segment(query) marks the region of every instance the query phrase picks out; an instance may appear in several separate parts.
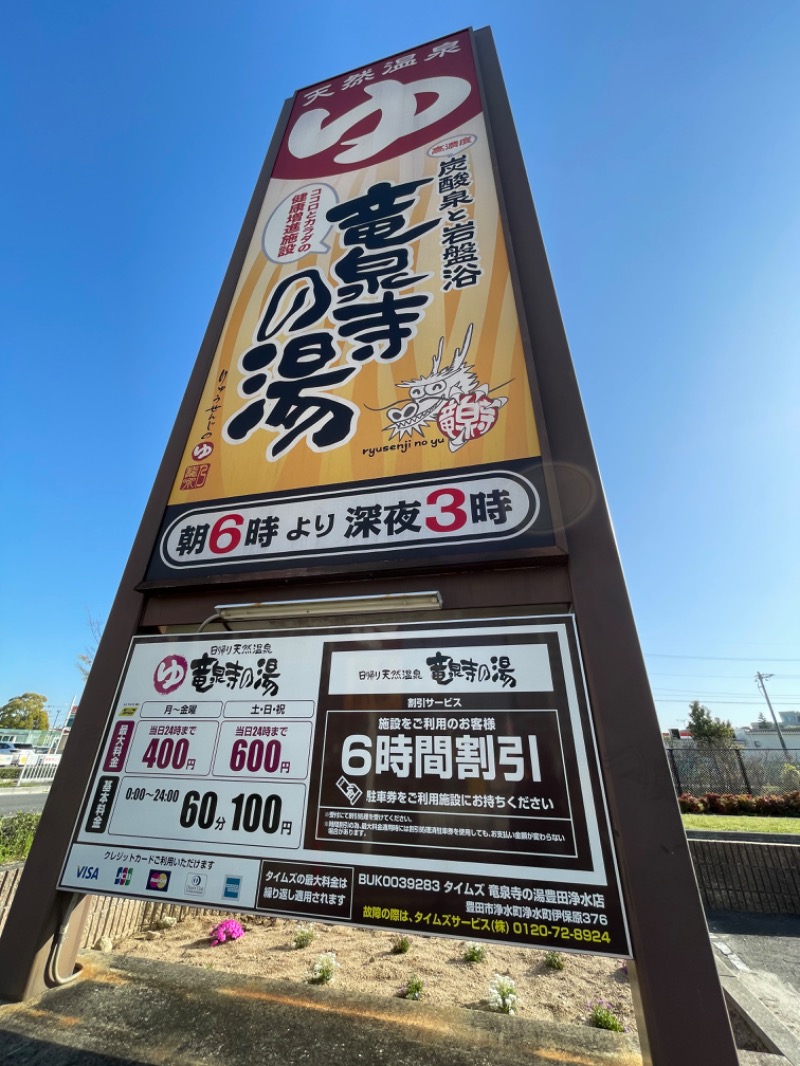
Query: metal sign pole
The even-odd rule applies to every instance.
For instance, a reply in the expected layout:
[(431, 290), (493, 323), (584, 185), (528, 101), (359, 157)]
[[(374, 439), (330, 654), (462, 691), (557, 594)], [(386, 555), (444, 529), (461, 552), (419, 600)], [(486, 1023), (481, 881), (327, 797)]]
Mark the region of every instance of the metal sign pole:
[(519, 285), (547, 421), (548, 437), (568, 543), (570, 580), (627, 901), (635, 959), (634, 984), (644, 1025), (640, 1034), (646, 1061), (662, 1066), (736, 1065), (737, 1057), (690, 859), (600, 479), (556, 297), (494, 46), (488, 30), (476, 33), (486, 94), (491, 102), (493, 134), (499, 169), (508, 176), (504, 188), (508, 230), (513, 236)]

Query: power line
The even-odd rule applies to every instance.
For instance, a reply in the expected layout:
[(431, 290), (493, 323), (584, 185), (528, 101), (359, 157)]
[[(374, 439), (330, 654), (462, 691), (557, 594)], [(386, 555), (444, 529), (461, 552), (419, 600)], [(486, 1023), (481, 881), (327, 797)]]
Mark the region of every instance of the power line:
[[(691, 703), (698, 699), (699, 703), (705, 700), (716, 702), (731, 703), (747, 703), (752, 702), (746, 693), (740, 693), (728, 695), (703, 695), (699, 698), (695, 696), (689, 697), (690, 696), (682, 697), (674, 692), (670, 694), (664, 690), (660, 690), (666, 694), (660, 696), (657, 692), (654, 695), (654, 699), (674, 699), (683, 702)], [(796, 707), (800, 701), (797, 699), (787, 699), (783, 700), (777, 699), (776, 703), (783, 707)]]
[[(664, 676), (669, 677), (712, 678), (730, 680), (745, 680), (749, 682), (751, 679), (751, 675), (729, 675), (681, 673), (676, 673), (654, 672), (648, 671), (649, 676), (654, 677)], [(800, 680), (800, 674), (794, 675), (781, 673), (773, 675), (776, 679), (785, 680)]]
[[(763, 701), (736, 700), (732, 699), (723, 699), (718, 702), (728, 706), (739, 706), (743, 707), (748, 706), (763, 706)], [(690, 701), (686, 699), (674, 698), (654, 697), (654, 702), (661, 703), (671, 703), (686, 704)]]
[(660, 653), (645, 653), (645, 658), (662, 658), (686, 660), (717, 661), (746, 662), (783, 662), (800, 663), (800, 658), (767, 658), (762, 656), (744, 657), (698, 656), (696, 655), (683, 655)]
[[(661, 692), (669, 694), (689, 693), (693, 699), (723, 699), (729, 697), (741, 697), (747, 694), (740, 691), (719, 691), (697, 690), (693, 688), (683, 687), (677, 689), (657, 687), (652, 692)], [(795, 703), (800, 702), (800, 695), (784, 693), (777, 699)]]

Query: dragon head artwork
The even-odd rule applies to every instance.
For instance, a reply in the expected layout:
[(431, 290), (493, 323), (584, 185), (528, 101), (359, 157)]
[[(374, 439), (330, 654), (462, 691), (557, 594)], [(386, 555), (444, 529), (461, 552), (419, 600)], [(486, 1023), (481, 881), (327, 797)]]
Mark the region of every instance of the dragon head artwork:
[(442, 369), (444, 337), (440, 338), (437, 354), (433, 356), (431, 373), (400, 383), (398, 387), (409, 389), (408, 403), (388, 409), (387, 414), (390, 424), (384, 428), (391, 431), (390, 439), (411, 436), (416, 432), (424, 438), (426, 429), (434, 425), (447, 437), (451, 451), (456, 451), (469, 441), (484, 435), (496, 422), (499, 409), (507, 403), (507, 397), (489, 398), (489, 384), (479, 385), (473, 366), (466, 363), (474, 325), (469, 323), (462, 346), (456, 348), (451, 363)]

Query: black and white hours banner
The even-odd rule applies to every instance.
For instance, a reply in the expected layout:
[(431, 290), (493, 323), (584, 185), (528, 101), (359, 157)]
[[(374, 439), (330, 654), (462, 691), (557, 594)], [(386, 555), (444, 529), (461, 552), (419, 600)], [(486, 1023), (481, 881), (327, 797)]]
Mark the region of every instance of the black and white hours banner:
[(293, 560), (303, 560), (303, 565), (328, 567), (383, 559), (389, 564), (421, 550), (435, 557), (456, 553), (483, 553), (553, 546), (554, 541), (540, 460), (530, 460), (450, 473), (390, 479), (382, 482), (350, 484), (335, 488), (193, 505), (176, 505), (168, 508), (147, 573), (148, 580), (208, 575), (232, 568), (244, 572), (285, 567)]
[(60, 887), (414, 931), (614, 954), (630, 952), (572, 617), (503, 619), (159, 638), (137, 638), (133, 643), (61, 877)]

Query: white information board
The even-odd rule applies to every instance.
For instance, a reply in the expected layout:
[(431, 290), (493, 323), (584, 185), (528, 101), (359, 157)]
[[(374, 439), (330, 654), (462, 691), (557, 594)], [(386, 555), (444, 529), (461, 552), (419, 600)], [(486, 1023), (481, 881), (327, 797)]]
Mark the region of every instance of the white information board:
[(61, 888), (450, 935), (627, 955), (629, 947), (573, 618), (488, 620), (134, 639), (60, 881)]

